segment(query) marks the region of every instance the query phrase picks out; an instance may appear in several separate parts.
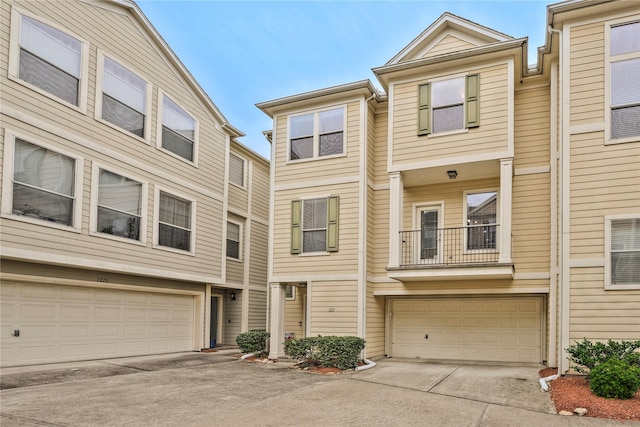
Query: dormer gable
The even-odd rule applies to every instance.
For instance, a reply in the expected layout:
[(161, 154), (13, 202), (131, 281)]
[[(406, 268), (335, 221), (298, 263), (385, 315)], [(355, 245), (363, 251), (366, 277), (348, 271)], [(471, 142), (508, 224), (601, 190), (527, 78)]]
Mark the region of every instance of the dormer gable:
[(449, 53), (457, 52), (495, 43), (514, 40), (509, 36), (489, 28), (446, 12), (389, 61), (384, 65), (392, 65), (418, 59), (431, 57)]

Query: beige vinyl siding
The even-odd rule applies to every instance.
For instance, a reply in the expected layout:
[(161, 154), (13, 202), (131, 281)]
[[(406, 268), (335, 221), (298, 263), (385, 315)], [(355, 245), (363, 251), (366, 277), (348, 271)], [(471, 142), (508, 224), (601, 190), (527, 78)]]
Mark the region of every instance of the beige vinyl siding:
[(366, 125), (367, 129), (366, 138), (367, 136), (366, 145), (366, 155), (367, 157), (366, 164), (361, 166), (366, 168), (367, 178), (367, 182), (374, 182), (375, 178), (375, 153), (376, 129), (375, 114), (373, 110), (374, 107), (367, 103)]
[(387, 273), (386, 268), (389, 261), (389, 198), (390, 200), (389, 190), (374, 191), (371, 211), (373, 212), (374, 219), (370, 224), (370, 228), (373, 232), (368, 244), (373, 248), (373, 254), (368, 263), (368, 268), (371, 274), (376, 277), (386, 277)]
[(276, 166), (276, 175), (275, 182), (276, 186), (284, 183), (299, 182), (302, 176), (307, 181), (358, 174), (360, 142), (361, 133), (360, 126), (360, 102), (349, 102), (346, 109), (346, 122), (344, 148), (347, 155), (338, 157), (326, 158), (320, 157), (313, 160), (294, 161), (287, 163), (288, 155), (287, 130), (288, 116), (278, 116), (276, 127), (276, 151), (274, 161)]
[(238, 187), (236, 185), (230, 184), (228, 186), (228, 205), (230, 209), (234, 209), (239, 210), (242, 212), (246, 212), (248, 208), (248, 194), (246, 190)]
[(313, 304), (311, 308), (311, 325), (310, 336), (323, 335), (336, 335), (340, 336), (351, 335), (357, 335), (357, 303), (358, 285), (357, 281), (314, 281), (311, 289)]
[(388, 118), (387, 105), (386, 103), (378, 107), (378, 110), (382, 110), (384, 111), (377, 112), (375, 118), (375, 148), (373, 157), (370, 160), (374, 167), (374, 184), (380, 184), (389, 185), (389, 178), (387, 170), (388, 150)]
[[(333, 274), (356, 273), (358, 264), (358, 230), (360, 221), (358, 203), (359, 192), (358, 183), (354, 183), (329, 186), (322, 186), (303, 189), (280, 191), (275, 194), (273, 259), (273, 276), (302, 275)], [(328, 255), (291, 255), (290, 250), (291, 220), (291, 201), (304, 197), (315, 197), (316, 195), (322, 197), (331, 195), (340, 197), (339, 218), (339, 250)]]
[(294, 333), (294, 338), (299, 338), (304, 337), (304, 333), (303, 326), (299, 325), (301, 321), (304, 326), (304, 314), (303, 305), (304, 293), (300, 288), (296, 288), (295, 293), (295, 299), (285, 301), (284, 314), (284, 333)]
[[(225, 290), (224, 298), (223, 321), (223, 340), (222, 344), (229, 345), (235, 345), (236, 343), (235, 339), (240, 332), (241, 334), (242, 304), (242, 290)], [(231, 292), (235, 292), (236, 297), (235, 301), (231, 300), (230, 295)]]
[(550, 116), (549, 112), (550, 96), (550, 89), (545, 87), (530, 89), (515, 92), (515, 111), (514, 128), (515, 148), (514, 169), (532, 167), (549, 166), (550, 158)]
[(604, 122), (604, 26), (602, 22), (572, 27), (570, 31), (570, 94), (571, 109), (570, 114), (570, 125), (575, 125)]
[(252, 286), (263, 286), (266, 292), (267, 284), (268, 243), (268, 227), (264, 224), (253, 221), (251, 225), (250, 248), (249, 261), (250, 265), (249, 272), (249, 281)]
[(636, 290), (624, 291), (603, 291), (604, 270), (601, 266), (592, 268), (571, 268), (570, 328), (569, 335), (571, 344), (584, 338), (592, 340), (637, 340), (640, 336), (640, 291)]
[(516, 268), (518, 273), (533, 272), (548, 272), (550, 267), (550, 259), (549, 255), (551, 230), (550, 229), (550, 174), (534, 174), (513, 177), (512, 220), (512, 258), (516, 264)]
[(253, 162), (253, 174), (251, 186), (251, 201), (252, 213), (254, 217), (258, 217), (268, 222), (269, 213), (269, 187), (270, 175), (269, 164), (265, 162)]
[[(509, 78), (507, 63), (469, 70), (469, 74), (480, 73), (480, 127), (468, 131), (442, 135), (434, 134), (418, 137), (417, 115), (417, 105), (418, 85), (427, 81), (414, 81), (394, 85), (393, 116), (393, 163), (396, 168), (403, 164), (421, 161), (443, 159), (459, 156), (475, 155), (506, 151), (508, 147), (508, 102), (509, 98), (507, 82)], [(422, 153), (424, 157), (417, 156), (417, 153)]]
[(367, 358), (378, 357), (385, 355), (385, 297), (373, 297), (374, 284), (367, 282), (367, 293), (366, 302), (367, 306), (366, 323), (366, 346), (365, 350)]
[(248, 330), (257, 329), (266, 329), (266, 320), (267, 298), (267, 293), (262, 291), (250, 290), (249, 298), (248, 317)]
[(423, 59), (424, 58), (435, 56), (442, 54), (454, 52), (475, 47), (474, 45), (455, 36), (448, 34), (428, 51), (428, 52), (423, 55)]
[(467, 295), (471, 294), (475, 295), (490, 294), (492, 295), (513, 293), (514, 289), (517, 288), (519, 294), (527, 293), (530, 288), (532, 294), (538, 294), (539, 288), (548, 286), (549, 280), (494, 280), (462, 279), (464, 280), (440, 281), (425, 281), (427, 282), (414, 281), (403, 283), (384, 282), (373, 284), (374, 292), (388, 294), (393, 293), (397, 295), (406, 295), (409, 293), (413, 295), (450, 295), (463, 294)]

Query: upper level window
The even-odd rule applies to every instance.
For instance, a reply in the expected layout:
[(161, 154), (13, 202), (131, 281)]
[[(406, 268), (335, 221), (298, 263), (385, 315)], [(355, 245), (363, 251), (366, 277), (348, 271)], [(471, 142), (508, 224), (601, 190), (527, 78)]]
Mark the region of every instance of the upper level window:
[(419, 85), (418, 90), (418, 135), (423, 135), (448, 132), (468, 128), (479, 127), (478, 74), (469, 76), (437, 81)]
[(640, 22), (614, 26), (610, 30), (610, 124), (611, 140), (617, 140), (640, 136)]
[(147, 82), (137, 75), (108, 57), (103, 56), (102, 119), (107, 121), (144, 139), (145, 133), (145, 125), (147, 113)]
[(292, 201), (292, 218), (291, 253), (335, 252), (338, 251), (338, 233), (339, 201), (338, 196), (327, 197)]
[(244, 188), (244, 169), (245, 163), (244, 159), (230, 152), (229, 165), (229, 181), (234, 184)]
[(325, 156), (338, 155), (344, 153), (344, 108), (339, 108), (290, 117), (289, 122), (290, 156), (290, 160), (314, 158)]
[(466, 223), (467, 227), (466, 240), (466, 250), (496, 249), (497, 200), (497, 192), (491, 191), (489, 192), (466, 193)]
[(190, 161), (194, 160), (194, 147), (196, 140), (196, 120), (182, 108), (167, 96), (163, 94), (161, 146), (177, 155)]
[(25, 15), (20, 15), (19, 34), (19, 52), (17, 76), (22, 80), (73, 105), (80, 106), (80, 83), (82, 71), (82, 57), (83, 43), (79, 40), (66, 33)]
[(227, 257), (230, 257), (236, 259), (240, 259), (240, 225), (232, 222), (227, 222), (227, 232), (226, 253)]
[(97, 218), (97, 231), (134, 240), (140, 240), (143, 188), (143, 184), (125, 177), (100, 168), (99, 175)]
[(192, 252), (192, 202), (172, 195), (160, 190), (159, 195), (158, 224), (158, 234), (157, 241), (158, 245)]
[(624, 287), (640, 288), (640, 217), (634, 216), (624, 217), (607, 218), (606, 223), (606, 231), (608, 246), (606, 249), (607, 255), (605, 263), (607, 272), (607, 279), (606, 285), (621, 285)]
[(74, 210), (76, 201), (75, 186), (75, 175), (76, 163), (75, 159), (20, 139), (16, 139), (14, 155), (13, 176), (12, 213), (63, 225), (74, 226)]

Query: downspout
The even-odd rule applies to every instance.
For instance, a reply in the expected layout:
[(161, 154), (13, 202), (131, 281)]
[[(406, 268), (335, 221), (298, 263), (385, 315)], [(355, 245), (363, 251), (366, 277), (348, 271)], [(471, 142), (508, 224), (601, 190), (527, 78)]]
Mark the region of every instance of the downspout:
[(560, 278), (559, 282), (560, 288), (559, 302), (560, 310), (559, 322), (560, 326), (557, 352), (558, 372), (562, 374), (568, 370), (564, 349), (565, 345), (568, 346), (569, 338), (569, 286), (570, 280), (569, 257), (565, 255), (565, 250), (569, 251), (569, 208), (568, 204), (569, 196), (568, 192), (569, 176), (568, 162), (569, 158), (569, 148), (565, 141), (564, 110), (565, 94), (564, 63), (563, 59), (564, 43), (562, 31), (553, 28), (549, 24), (548, 29), (549, 34), (558, 34), (559, 56), (558, 63), (559, 73), (559, 108), (557, 121), (559, 125), (557, 131), (558, 143), (554, 157), (558, 159), (560, 171), (558, 178), (560, 200), (558, 201), (560, 228), (561, 233), (558, 243)]

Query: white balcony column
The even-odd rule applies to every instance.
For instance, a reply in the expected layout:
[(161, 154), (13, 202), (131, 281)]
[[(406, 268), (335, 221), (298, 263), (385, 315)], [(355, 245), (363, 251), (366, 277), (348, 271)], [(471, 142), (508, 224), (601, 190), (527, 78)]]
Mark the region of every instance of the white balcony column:
[(512, 263), (512, 248), (511, 244), (512, 238), (512, 203), (513, 169), (513, 158), (500, 159), (500, 183), (499, 218), (499, 263)]
[(279, 355), (284, 355), (284, 349), (283, 345), (284, 339), (284, 320), (285, 294), (284, 285), (279, 283), (269, 283), (271, 300), (270, 315), (270, 334), (269, 359), (278, 359)]
[(389, 229), (389, 262), (388, 267), (392, 268), (400, 266), (401, 256), (400, 235), (403, 219), (403, 178), (401, 172), (390, 172), (390, 196)]

